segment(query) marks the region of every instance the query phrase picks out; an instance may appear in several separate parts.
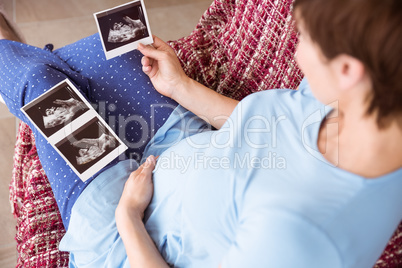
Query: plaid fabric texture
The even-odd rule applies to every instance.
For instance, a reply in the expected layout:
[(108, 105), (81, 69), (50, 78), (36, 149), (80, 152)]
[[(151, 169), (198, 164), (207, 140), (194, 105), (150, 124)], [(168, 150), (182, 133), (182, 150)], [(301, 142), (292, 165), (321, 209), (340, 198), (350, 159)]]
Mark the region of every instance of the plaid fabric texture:
[(176, 52), (186, 73), (192, 78), (226, 96), (240, 100), (251, 93), (272, 88), (287, 88), (296, 89), (302, 78), (302, 74), (296, 64), (294, 57), (297, 41), (297, 35), (292, 18), (292, 6), (293, 0), (272, 1), (262, 0), (215, 0), (210, 7), (204, 14), (196, 28), (189, 36), (169, 43)]
[(398, 227), (394, 234), (388, 243), (382, 255), (379, 259), (374, 267), (375, 268), (401, 268), (402, 266), (402, 222), (401, 222)]
[[(240, 100), (251, 93), (271, 88), (296, 88), (303, 77), (294, 60), (297, 37), (291, 15), (292, 0), (215, 0), (202, 17), (195, 30), (187, 37), (168, 43), (176, 52), (186, 73), (192, 78), (224, 95)], [(16, 240), (19, 255), (17, 267), (68, 267), (68, 253), (57, 251), (57, 246), (65, 232), (50, 185), (39, 161), (32, 132), (26, 124), (21, 122), (15, 150), (13, 178), (10, 187), (10, 199), (15, 215), (18, 219)], [(402, 222), (375, 267), (402, 267)]]
[(17, 267), (68, 267), (68, 253), (58, 251), (58, 245), (65, 232), (61, 217), (48, 180), (45, 174), (38, 157), (36, 149), (35, 142), (31, 129), (24, 123), (20, 123), (14, 155), (14, 162), (13, 177), (10, 186), (10, 200), (14, 215), (17, 219), (16, 236), (18, 256)]

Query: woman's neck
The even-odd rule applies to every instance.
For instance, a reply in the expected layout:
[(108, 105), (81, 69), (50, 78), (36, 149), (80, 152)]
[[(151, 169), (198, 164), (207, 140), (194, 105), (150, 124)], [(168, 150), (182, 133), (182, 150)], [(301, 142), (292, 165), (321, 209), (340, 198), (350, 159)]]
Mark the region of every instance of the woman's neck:
[(402, 167), (402, 130), (394, 119), (386, 129), (379, 129), (376, 120), (376, 115), (366, 115), (362, 108), (359, 112), (356, 107), (346, 112), (335, 110), (339, 116), (325, 119), (321, 126), (318, 141), (318, 147), (320, 151), (327, 160), (334, 165), (340, 168), (361, 176), (368, 178), (375, 178), (389, 173)]

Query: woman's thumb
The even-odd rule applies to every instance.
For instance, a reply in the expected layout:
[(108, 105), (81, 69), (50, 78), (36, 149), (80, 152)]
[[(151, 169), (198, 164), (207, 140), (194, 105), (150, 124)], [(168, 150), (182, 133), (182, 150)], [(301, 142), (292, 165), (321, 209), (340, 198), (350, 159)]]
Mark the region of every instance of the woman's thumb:
[(155, 168), (156, 162), (155, 156), (151, 155), (146, 159), (146, 162), (144, 164), (144, 168), (145, 170), (149, 170), (151, 171)]
[(160, 60), (163, 54), (163, 52), (158, 50), (155, 48), (151, 46), (146, 46), (140, 43), (138, 46), (138, 49), (143, 55), (156, 60)]

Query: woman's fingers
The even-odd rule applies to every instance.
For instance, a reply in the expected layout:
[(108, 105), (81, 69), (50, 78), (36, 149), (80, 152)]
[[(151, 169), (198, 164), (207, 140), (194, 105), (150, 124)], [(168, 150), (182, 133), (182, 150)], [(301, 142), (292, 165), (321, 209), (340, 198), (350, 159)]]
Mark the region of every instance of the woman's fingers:
[(140, 165), (143, 167), (140, 173), (146, 175), (146, 177), (151, 177), (152, 171), (154, 170), (156, 163), (155, 157), (151, 155), (152, 156), (149, 156), (143, 165)]
[(141, 174), (145, 175), (146, 174), (151, 174), (155, 167), (157, 157), (156, 159), (153, 155), (149, 156), (143, 164), (139, 166), (136, 170), (131, 173), (131, 176), (136, 177)]
[(152, 198), (153, 192), (152, 171), (154, 170), (156, 162), (155, 157), (151, 155), (147, 158), (146, 162), (141, 165), (136, 171), (132, 172), (124, 187), (121, 199), (120, 199), (116, 215), (123, 211), (130, 211), (137, 214), (143, 219), (144, 212), (146, 208), (149, 204)]
[(152, 66), (154, 62), (154, 60), (148, 57), (144, 56), (141, 61), (142, 65), (142, 69), (144, 73), (149, 74), (152, 70)]
[(154, 41), (153, 46), (140, 44), (138, 46), (139, 51), (145, 56), (141, 59), (142, 65), (142, 70), (151, 80), (156, 90), (163, 95), (169, 97), (173, 96), (173, 92), (183, 81), (183, 79), (187, 78), (184, 73), (175, 53), (169, 46), (156, 36), (154, 36)]
[[(139, 51), (144, 55), (144, 56), (141, 61), (142, 67), (143, 65), (143, 70), (145, 73), (149, 73), (152, 69), (152, 67), (155, 61), (154, 59), (159, 60), (160, 54), (157, 50), (161, 45), (160, 42), (164, 43), (158, 38), (158, 40), (156, 46), (146, 46), (140, 43), (138, 46)], [(153, 36), (155, 41), (156, 36)]]
[(143, 167), (143, 165), (139, 166), (137, 169), (130, 174), (134, 177), (138, 175), (142, 171)]
[(150, 46), (151, 45), (146, 46), (142, 44), (138, 44), (138, 49), (144, 56), (155, 59), (156, 60), (160, 60), (164, 58), (165, 52), (161, 50), (159, 50), (154, 47)]
[(153, 45), (156, 49), (161, 49), (165, 50), (166, 48), (170, 48), (164, 41), (157, 37), (158, 36), (153, 35), (154, 42)]
[(169, 45), (166, 44), (166, 43), (156, 36), (153, 36), (155, 42), (151, 45), (153, 46), (149, 45), (146, 46), (140, 43), (138, 46), (138, 50), (147, 57), (152, 58), (156, 60), (161, 60), (165, 58), (168, 53), (172, 50)]
[(152, 66), (154, 62), (155, 61), (151, 58), (144, 56), (143, 57), (141, 61), (142, 65), (145, 66)]

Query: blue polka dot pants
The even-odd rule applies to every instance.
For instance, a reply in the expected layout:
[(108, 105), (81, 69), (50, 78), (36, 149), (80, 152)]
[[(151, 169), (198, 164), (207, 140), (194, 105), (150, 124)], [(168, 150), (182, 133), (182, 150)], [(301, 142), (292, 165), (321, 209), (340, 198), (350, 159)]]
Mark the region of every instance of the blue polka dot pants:
[(86, 38), (52, 52), (49, 48), (43, 49), (7, 40), (0, 40), (0, 92), (7, 106), (12, 113), (30, 126), (34, 134), (40, 160), (48, 177), (61, 213), (64, 224), (67, 229), (72, 207), (76, 199), (85, 188), (96, 176), (83, 183), (61, 157), (31, 123), (20, 110), (20, 108), (61, 81), (67, 78), (78, 88), (109, 125), (129, 148), (126, 153), (113, 161), (112, 165), (118, 161), (130, 158), (140, 161), (144, 148), (150, 139), (166, 120), (177, 104), (172, 100), (161, 95), (154, 89), (149, 79), (142, 71), (141, 62), (142, 54), (136, 50), (110, 60), (106, 60), (98, 34)]

